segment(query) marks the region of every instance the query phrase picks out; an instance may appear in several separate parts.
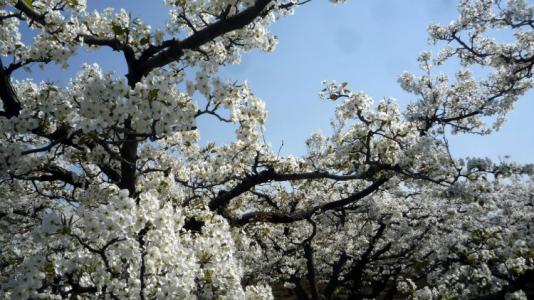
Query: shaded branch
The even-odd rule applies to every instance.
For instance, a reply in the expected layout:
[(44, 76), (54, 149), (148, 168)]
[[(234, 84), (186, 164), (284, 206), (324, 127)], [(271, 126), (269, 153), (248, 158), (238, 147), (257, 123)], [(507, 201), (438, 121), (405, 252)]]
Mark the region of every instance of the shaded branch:
[(290, 213), (268, 212), (252, 212), (243, 214), (239, 219), (230, 219), (230, 221), (233, 225), (240, 226), (250, 223), (257, 222), (280, 223), (290, 223), (310, 218), (312, 215), (339, 208), (353, 203), (369, 195), (379, 189), (388, 179), (386, 178), (382, 178), (377, 180), (361, 191), (354, 193), (347, 197), (339, 200), (318, 205), (310, 209)]
[(368, 178), (378, 172), (378, 169), (371, 169), (361, 174), (345, 175), (339, 175), (326, 172), (317, 171), (317, 172), (298, 173), (282, 174), (278, 173), (271, 168), (270, 168), (253, 175), (246, 176), (242, 181), (229, 191), (220, 191), (218, 196), (213, 199), (209, 204), (210, 210), (215, 210), (228, 204), (231, 200), (244, 193), (249, 191), (252, 187), (272, 181), (282, 182), (283, 181), (291, 181), (317, 179), (328, 179), (342, 181)]
[(10, 74), (4, 67), (1, 58), (0, 60), (0, 97), (3, 103), (4, 111), (0, 111), (0, 116), (4, 116), (8, 118), (18, 116), (20, 111), (22, 107), (17, 95), (11, 83)]

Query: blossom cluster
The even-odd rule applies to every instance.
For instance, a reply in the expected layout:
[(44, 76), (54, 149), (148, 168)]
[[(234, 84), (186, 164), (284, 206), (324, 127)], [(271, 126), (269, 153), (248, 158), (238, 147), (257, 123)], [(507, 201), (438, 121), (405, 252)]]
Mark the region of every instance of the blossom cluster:
[[(532, 87), (534, 36), (532, 32), (534, 7), (524, 0), (461, 0), (458, 19), (446, 26), (429, 26), (431, 43), (448, 42), (436, 57), (426, 51), (418, 56), (421, 75), (407, 72), (400, 75), (398, 84), (415, 98), (404, 109), (393, 97), (376, 101), (364, 92), (351, 90), (348, 82), (324, 82), (320, 97), (337, 103), (330, 134), (315, 133), (306, 140), (307, 153), (299, 157), (279, 155), (264, 141), (262, 132), (267, 115), (266, 105), (247, 84), (218, 77), (220, 66), (240, 61), (242, 53), (254, 49), (273, 51), (277, 38), (269, 32), (269, 25), (307, 1), (220, 0), (200, 1), (163, 1), (170, 11), (164, 27), (154, 28), (120, 8), (87, 13), (85, 0), (17, 0), (0, 1), (0, 254), (0, 299), (112, 298), (117, 299), (273, 299), (275, 295), (315, 299), (372, 299), (385, 295), (415, 299), (495, 297), (526, 300), (534, 270), (533, 166), (478, 158), (457, 159), (451, 154), (446, 133), (485, 134), (498, 130), (518, 99)], [(80, 48), (99, 49), (103, 46), (122, 53), (129, 71), (124, 77), (104, 70), (97, 64), (84, 64), (68, 84), (15, 79), (14, 73), (55, 62), (65, 67)], [(206, 115), (235, 130), (234, 140), (219, 144), (202, 141), (197, 119)], [(457, 60), (461, 65), (455, 75), (438, 73), (442, 65)], [(496, 29), (509, 30), (511, 42), (501, 42), (493, 34)], [(472, 67), (483, 66), (487, 72), (479, 75)]]

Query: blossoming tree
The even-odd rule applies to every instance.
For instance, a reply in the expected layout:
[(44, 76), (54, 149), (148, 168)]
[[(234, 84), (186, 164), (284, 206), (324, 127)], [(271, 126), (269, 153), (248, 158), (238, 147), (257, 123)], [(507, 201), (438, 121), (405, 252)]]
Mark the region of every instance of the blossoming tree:
[[(524, 298), (532, 292), (534, 279), (534, 194), (530, 177), (534, 167), (472, 158), (463, 160), (451, 156), (444, 132), (489, 134), (498, 128), (519, 97), (533, 87), (534, 45), (534, 7), (523, 0), (461, 0), (458, 19), (445, 26), (429, 26), (431, 41), (444, 46), (436, 58), (427, 53), (420, 54), (421, 74), (402, 73), (399, 84), (415, 97), (403, 112), (393, 99), (375, 102), (364, 93), (351, 91), (346, 83), (324, 83), (321, 98), (338, 102), (331, 136), (313, 135), (307, 140), (308, 153), (300, 158), (278, 156), (260, 137), (266, 114), (265, 106), (244, 83), (225, 81), (216, 76), (221, 65), (239, 62), (241, 54), (252, 49), (273, 50), (277, 40), (268, 32), (269, 25), (309, 1), (275, 0), (164, 0), (170, 12), (165, 27), (154, 29), (124, 10), (86, 11), (85, 0), (0, 0), (0, 298), (23, 299), (271, 299), (274, 295), (310, 299), (348, 299), (408, 297), (419, 299), (444, 298)], [(104, 71), (97, 65), (84, 65), (68, 85), (13, 79), (16, 72), (53, 63), (65, 65), (81, 48), (106, 48), (121, 52), (129, 70), (125, 77)], [(205, 114), (236, 127), (235, 141), (222, 145), (200, 145), (195, 119)], [(459, 61), (461, 66), (453, 79), (434, 70), (450, 59)], [(514, 41), (501, 42), (493, 37), (494, 30), (505, 30)], [(485, 70), (478, 78), (469, 68), (477, 65)]]

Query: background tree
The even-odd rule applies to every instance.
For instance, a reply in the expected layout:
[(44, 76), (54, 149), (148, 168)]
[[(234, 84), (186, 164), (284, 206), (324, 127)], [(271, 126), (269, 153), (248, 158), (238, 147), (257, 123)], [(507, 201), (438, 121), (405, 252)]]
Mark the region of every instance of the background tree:
[[(432, 41), (448, 43), (435, 59), (429, 52), (419, 55), (422, 75), (402, 74), (398, 82), (416, 97), (403, 113), (392, 98), (374, 103), (366, 94), (349, 90), (348, 83), (324, 83), (322, 98), (338, 101), (332, 136), (313, 135), (307, 140), (308, 153), (302, 157), (280, 157), (262, 141), (261, 131), (266, 115), (264, 104), (242, 83), (223, 81), (216, 76), (220, 65), (239, 62), (241, 53), (255, 48), (271, 51), (277, 42), (267, 27), (302, 3), (291, 1), (164, 1), (170, 12), (166, 27), (153, 30), (139, 18), (132, 19), (125, 10), (88, 13), (84, 1), (48, 0), (0, 1), (0, 99), (0, 194), (1, 258), (0, 297), (18, 299), (34, 298), (175, 299), (187, 298), (272, 299), (271, 285), (301, 299), (364, 298), (390, 298), (400, 295), (413, 298), (526, 297), (533, 278), (533, 205), (530, 177), (533, 168), (509, 163), (495, 164), (482, 159), (457, 160), (451, 156), (444, 131), (487, 134), (500, 126), (518, 98), (532, 87), (534, 8), (525, 1), (472, 0), (459, 2), (460, 17), (448, 26), (432, 25), (429, 29)], [(63, 64), (81, 48), (108, 47), (122, 54), (129, 70), (125, 77), (102, 71), (98, 65), (84, 65), (68, 85), (12, 79), (13, 72), (54, 63)], [(236, 140), (223, 145), (200, 145), (195, 119), (207, 114), (224, 123), (236, 124)], [(451, 58), (458, 59), (462, 67), (453, 79), (433, 71), (433, 65), (441, 65)], [(501, 43), (490, 37), (494, 29), (507, 29), (514, 42)], [(485, 67), (485, 77), (477, 79), (468, 67), (475, 65)], [(22, 43), (20, 26), (34, 38), (31, 44)]]

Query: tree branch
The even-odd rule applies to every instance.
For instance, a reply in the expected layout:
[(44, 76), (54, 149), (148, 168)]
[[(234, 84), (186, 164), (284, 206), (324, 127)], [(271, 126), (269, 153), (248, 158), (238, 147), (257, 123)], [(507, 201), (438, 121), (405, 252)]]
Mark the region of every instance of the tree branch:
[(250, 223), (258, 222), (279, 223), (291, 223), (309, 218), (314, 214), (336, 209), (358, 201), (374, 192), (388, 180), (388, 178), (382, 178), (377, 180), (367, 187), (366, 188), (347, 197), (339, 200), (318, 205), (310, 209), (291, 213), (263, 212), (250, 212), (243, 215), (238, 219), (230, 219), (230, 221), (233, 225), (240, 226)]
[(272, 181), (282, 182), (283, 181), (291, 181), (317, 179), (328, 179), (340, 181), (363, 179), (368, 178), (376, 173), (379, 169), (371, 169), (367, 172), (361, 174), (345, 175), (338, 175), (323, 171), (300, 173), (281, 174), (275, 172), (271, 167), (254, 175), (247, 176), (238, 184), (232, 189), (228, 191), (220, 191), (218, 196), (209, 203), (210, 210), (214, 210), (226, 205), (234, 198), (248, 191), (253, 187), (258, 185)]
[[(142, 63), (140, 67), (140, 74), (145, 75), (155, 68), (162, 67), (172, 62), (180, 60), (184, 50), (194, 50), (218, 37), (234, 30), (240, 29), (251, 23), (257, 18), (272, 0), (257, 0), (254, 5), (233, 16), (222, 19), (198, 31), (185, 39), (181, 41), (175, 40), (168, 41), (164, 44), (168, 47), (152, 56)], [(150, 49), (146, 51), (154, 51)]]
[(0, 97), (3, 103), (4, 109), (0, 114), (8, 118), (18, 116), (20, 111), (22, 107), (15, 91), (11, 83), (10, 77), (10, 73), (4, 68), (1, 58), (0, 61)]

